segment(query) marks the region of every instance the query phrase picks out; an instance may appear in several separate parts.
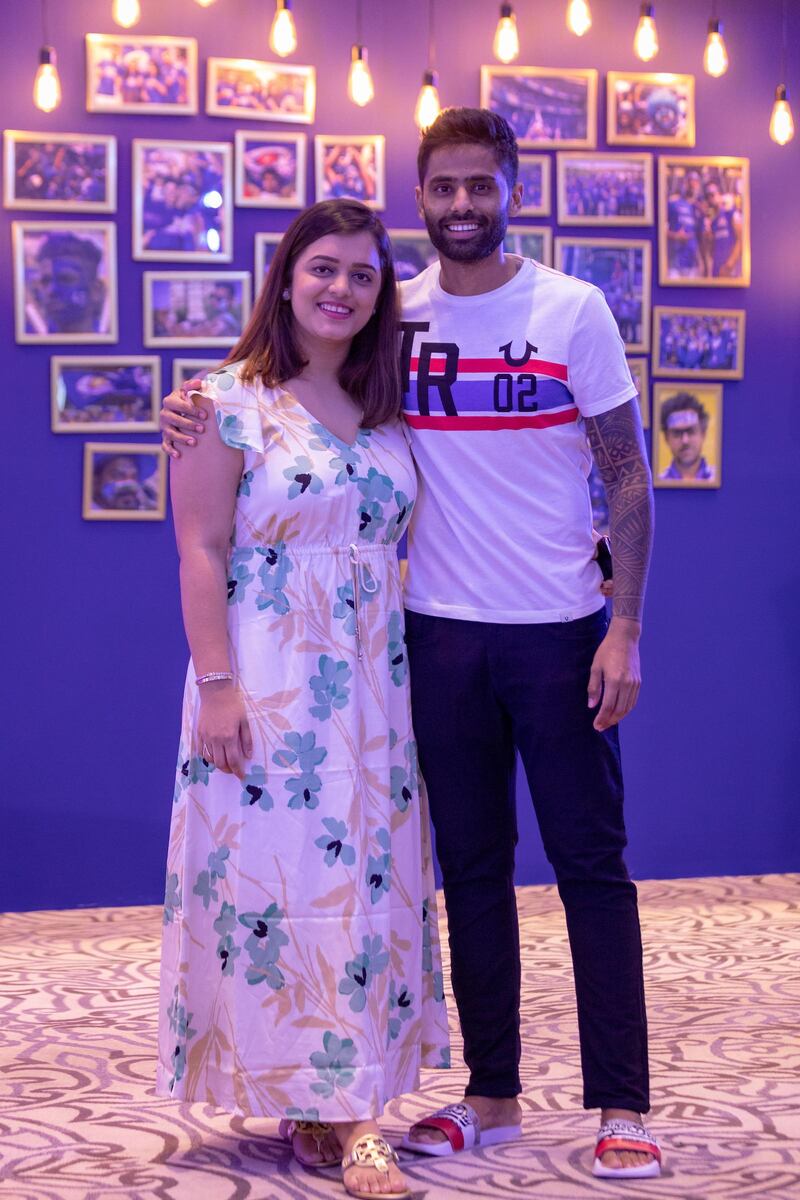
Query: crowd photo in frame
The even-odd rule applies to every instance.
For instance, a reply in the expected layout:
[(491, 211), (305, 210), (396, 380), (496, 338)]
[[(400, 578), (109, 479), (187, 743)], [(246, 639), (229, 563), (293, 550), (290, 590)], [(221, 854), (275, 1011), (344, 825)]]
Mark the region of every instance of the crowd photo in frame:
[(161, 362), (159, 356), (127, 355), (104, 356), (96, 355), (52, 355), (51, 360), (51, 428), (54, 433), (150, 432), (158, 429), (158, 414), (161, 397)]
[(133, 258), (139, 260), (169, 261), (226, 262), (232, 258), (233, 229), (232, 158), (230, 143), (150, 140), (134, 138), (132, 147), (133, 183)]
[(392, 244), (396, 278), (400, 282), (413, 278), (439, 259), (438, 255), (430, 240), (426, 230), (410, 228), (406, 229), (394, 228), (387, 230)]
[(628, 226), (653, 224), (653, 167), (652, 154), (648, 152), (614, 153), (566, 151), (557, 153), (557, 169), (558, 223), (562, 225)]
[(597, 97), (598, 71), (592, 68), (570, 70), (552, 68), (502, 66), (489, 65), (481, 67), (480, 105), (504, 117), (510, 124), (522, 149), (545, 148), (595, 148), (597, 139)]
[(87, 520), (164, 520), (166, 513), (166, 490), (167, 484), (166, 457), (158, 444), (89, 442), (84, 444), (82, 517)]
[(654, 488), (717, 488), (721, 486), (722, 409), (723, 384), (683, 380), (679, 382), (655, 383), (653, 390), (652, 470)]
[(318, 201), (342, 198), (359, 200), (368, 207), (378, 210), (385, 209), (385, 139), (383, 135), (340, 135), (316, 134), (315, 139), (315, 174), (316, 196)]
[(508, 225), (503, 245), (504, 252), (516, 254), (524, 258), (530, 258), (546, 266), (553, 266), (553, 240), (552, 229), (548, 226), (534, 226)]
[(16, 341), (20, 343), (61, 343), (68, 344), (116, 342), (118, 336), (116, 261), (116, 226), (111, 222), (49, 221), (12, 221)]
[(4, 133), (4, 207), (14, 209), (93, 213), (115, 211), (117, 198), (116, 138), (109, 135), (31, 132), (6, 129)]
[(307, 137), (303, 132), (252, 132), (238, 129), (235, 134), (235, 202), (237, 206), (272, 208), (301, 208), (306, 206), (306, 159)]
[(86, 107), (89, 112), (154, 114), (196, 114), (198, 110), (197, 67), (197, 41), (192, 37), (150, 36), (87, 33), (86, 38)]
[(522, 204), (518, 212), (518, 216), (551, 216), (551, 159), (549, 155), (532, 153), (521, 151), (518, 157), (519, 164), (517, 181), (522, 187)]
[(750, 285), (750, 226), (749, 159), (727, 156), (661, 156), (659, 162), (659, 282), (662, 286), (745, 287)]
[(206, 112), (211, 115), (240, 119), (310, 124), (314, 122), (316, 97), (316, 72), (313, 66), (248, 59), (209, 57), (207, 66)]
[(646, 240), (611, 238), (557, 237), (555, 241), (555, 265), (557, 269), (593, 284), (602, 291), (616, 321), (627, 352), (648, 352), (650, 338), (651, 244)]
[(172, 389), (176, 390), (183, 386), (187, 381), (198, 378), (203, 379), (206, 374), (214, 372), (220, 365), (220, 360), (212, 358), (199, 358), (177, 357), (172, 362)]
[(742, 379), (744, 372), (745, 310), (655, 306), (653, 321), (653, 374), (659, 376), (719, 379)]
[(606, 139), (609, 145), (693, 147), (695, 143), (695, 79), (693, 75), (609, 71), (607, 77), (607, 124)]
[(241, 336), (250, 314), (250, 273), (245, 271), (145, 271), (144, 276), (144, 344), (149, 347), (231, 347)]

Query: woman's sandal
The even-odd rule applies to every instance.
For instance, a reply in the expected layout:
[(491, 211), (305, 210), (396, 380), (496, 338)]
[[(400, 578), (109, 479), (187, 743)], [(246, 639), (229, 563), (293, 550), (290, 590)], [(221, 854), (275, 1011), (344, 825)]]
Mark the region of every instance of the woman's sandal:
[[(657, 1138), (640, 1123), (622, 1119), (612, 1119), (602, 1124), (598, 1133), (593, 1166), (593, 1173), (595, 1177), (620, 1179), (629, 1178), (648, 1178), (660, 1176), (661, 1171), (661, 1152)], [(647, 1153), (653, 1156), (651, 1161), (644, 1165), (629, 1167), (609, 1167), (602, 1164), (601, 1157), (608, 1150)]]
[(358, 1200), (371, 1200), (378, 1194), (381, 1200), (408, 1200), (412, 1194), (408, 1188), (401, 1191), (384, 1192), (378, 1193), (359, 1190), (349, 1186), (343, 1174), (350, 1166), (370, 1168), (387, 1175), (391, 1163), (397, 1164), (399, 1160), (395, 1151), (382, 1137), (372, 1134), (366, 1134), (355, 1142), (350, 1152), (342, 1159), (343, 1183), (348, 1194)]
[[(341, 1149), (331, 1152), (324, 1149), (326, 1139), (335, 1132), (332, 1125), (326, 1123), (309, 1121), (282, 1120), (279, 1125), (279, 1135), (287, 1142), (291, 1144), (293, 1153), (296, 1160), (305, 1167), (316, 1168), (338, 1166), (340, 1162)], [(296, 1134), (304, 1134), (312, 1137), (316, 1145), (320, 1158), (316, 1160), (304, 1157), (296, 1148), (294, 1140)]]

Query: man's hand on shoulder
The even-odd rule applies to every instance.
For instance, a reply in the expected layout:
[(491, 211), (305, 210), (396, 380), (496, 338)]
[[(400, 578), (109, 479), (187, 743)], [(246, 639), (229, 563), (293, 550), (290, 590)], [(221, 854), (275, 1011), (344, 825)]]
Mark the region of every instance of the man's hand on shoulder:
[(202, 434), (205, 430), (204, 422), (207, 418), (207, 412), (194, 402), (199, 399), (198, 393), (202, 380), (192, 379), (183, 384), (180, 389), (176, 389), (163, 399), (159, 417), (159, 422), (162, 435), (162, 448), (173, 460), (181, 457), (180, 447), (194, 446), (196, 442), (196, 434)]
[(641, 686), (641, 675), (639, 654), (640, 622), (623, 617), (613, 617), (605, 638), (596, 651), (590, 674), (588, 689), (588, 707), (593, 708), (600, 704), (600, 708), (593, 723), (596, 730), (602, 732), (622, 720), (635, 707)]

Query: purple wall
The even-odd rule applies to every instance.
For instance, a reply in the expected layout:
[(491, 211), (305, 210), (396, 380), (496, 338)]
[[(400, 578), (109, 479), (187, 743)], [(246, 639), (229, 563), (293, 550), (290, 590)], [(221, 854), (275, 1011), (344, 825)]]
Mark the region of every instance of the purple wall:
[[(800, 238), (797, 234), (800, 140), (781, 150), (766, 136), (779, 52), (779, 1), (724, 0), (720, 7), (733, 64), (726, 78), (712, 82), (700, 67), (707, 7), (693, 0), (673, 0), (657, 9), (662, 48), (657, 68), (697, 74), (697, 153), (747, 155), (751, 158), (753, 284), (749, 290), (657, 289), (654, 302), (747, 308), (746, 379), (725, 385), (724, 487), (713, 492), (658, 492), (658, 534), (643, 647), (645, 682), (641, 703), (624, 730), (631, 868), (641, 878), (798, 869), (798, 725), (800, 661), (797, 615), (798, 424), (795, 409), (800, 387)], [(3, 455), (7, 531), (3, 679), (10, 702), (5, 722), (4, 854), (0, 910), (152, 902), (160, 900), (186, 648), (179, 615), (176, 561), (170, 524), (85, 523), (80, 516), (82, 437), (52, 435), (49, 426), (49, 355), (85, 349), (14, 345), (9, 231), (0, 236), (2, 336), (6, 415)], [(29, 96), (41, 38), (37, 3), (14, 5), (2, 5), (4, 123), (11, 128), (115, 133), (119, 152), (120, 341), (98, 353), (142, 353), (141, 278), (144, 269), (178, 264), (132, 263), (130, 256), (130, 143), (133, 136), (233, 140), (234, 129), (258, 124), (211, 117), (109, 117), (84, 112), (83, 33), (113, 31), (110, 0), (76, 0), (51, 7), (51, 40), (58, 50), (65, 101), (50, 117), (35, 111)], [(413, 226), (414, 101), (424, 63), (427, 0), (366, 4), (365, 37), (376, 78), (377, 100), (366, 110), (355, 109), (344, 96), (355, 4), (296, 0), (301, 47), (295, 58), (318, 68), (318, 120), (308, 132), (384, 133), (388, 139), (388, 225)], [(536, 6), (519, 3), (524, 64), (596, 67), (601, 71), (600, 112), (608, 69), (637, 69), (630, 46), (637, 5), (630, 0), (595, 0), (595, 28), (580, 42), (563, 27), (565, 0), (545, 0)], [(221, 0), (205, 11), (189, 0), (144, 0), (140, 33), (195, 35), (199, 42), (202, 98), (207, 55), (271, 57), (265, 41), (272, 4), (246, 0)], [(485, 0), (438, 0), (438, 63), (445, 102), (476, 104), (480, 63), (489, 61), (496, 5)], [(281, 230), (289, 218), (266, 210), (236, 209), (234, 268), (252, 269), (252, 240), (256, 230)], [(549, 881), (526, 794), (521, 789), (519, 882)], [(797, 54), (792, 55), (788, 83), (800, 118)], [(2, 213), (3, 225), (52, 214)], [(174, 357), (191, 351), (163, 354), (166, 380)]]

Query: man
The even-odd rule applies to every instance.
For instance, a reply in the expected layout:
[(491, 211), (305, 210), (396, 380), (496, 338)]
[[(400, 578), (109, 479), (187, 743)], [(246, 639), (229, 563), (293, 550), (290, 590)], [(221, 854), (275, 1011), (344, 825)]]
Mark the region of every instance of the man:
[(703, 445), (709, 422), (709, 415), (703, 404), (691, 393), (681, 392), (665, 401), (660, 412), (660, 427), (672, 456), (672, 462), (658, 477), (663, 480), (682, 480), (688, 482), (712, 482), (715, 478), (715, 468), (708, 463), (703, 455)]
[(687, 171), (680, 188), (668, 198), (667, 240), (668, 274), (670, 279), (677, 278), (685, 279), (698, 278), (704, 273), (701, 265), (699, 240), (703, 220), (700, 195), (700, 181), (697, 171)]
[(733, 197), (724, 196), (716, 183), (710, 182), (705, 187), (704, 195), (707, 208), (707, 216), (705, 222), (705, 237), (710, 249), (710, 272), (713, 278), (735, 278), (741, 276), (742, 226), (742, 217), (733, 204)]
[[(420, 762), (428, 787), (447, 904), (453, 982), (471, 1075), (464, 1104), (453, 1105), (414, 1127), (403, 1145), (436, 1155), (520, 1136), (519, 942), (513, 880), (515, 836), (515, 750), (522, 754), (546, 848), (565, 905), (576, 979), (586, 1107), (601, 1107), (603, 1125), (596, 1149), (596, 1174), (658, 1174), (658, 1148), (639, 1120), (648, 1107), (646, 1033), (636, 892), (623, 863), (622, 791), (616, 723), (634, 706), (640, 685), (638, 643), (652, 522), (652, 497), (636, 393), (612, 316), (598, 288), (502, 251), (506, 228), (521, 206), (515, 135), (504, 119), (483, 109), (448, 109), (420, 141), (417, 204), (440, 259), (402, 287), (401, 369), (420, 492), (409, 547), (406, 633)], [(598, 594), (587, 483), (590, 445), (608, 495), (615, 552), (615, 613), (609, 630)], [(173, 396), (162, 418), (168, 452), (175, 429), (195, 429), (192, 405)]]
[(99, 274), (103, 255), (96, 244), (87, 237), (81, 237), (71, 233), (53, 233), (45, 239), (36, 256), (37, 271), (30, 283), (31, 301), (28, 305), (28, 325), (39, 330), (43, 317), (48, 333), (76, 333), (101, 332), (101, 321), (106, 295), (106, 284)]

